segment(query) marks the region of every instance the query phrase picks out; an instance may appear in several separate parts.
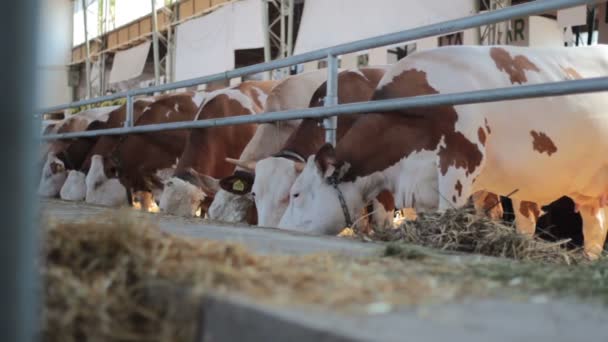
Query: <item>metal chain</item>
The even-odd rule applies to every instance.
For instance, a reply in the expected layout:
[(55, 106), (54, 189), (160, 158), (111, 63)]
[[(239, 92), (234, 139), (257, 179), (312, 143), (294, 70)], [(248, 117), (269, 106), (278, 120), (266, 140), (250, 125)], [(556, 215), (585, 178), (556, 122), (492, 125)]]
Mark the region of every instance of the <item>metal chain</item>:
[(353, 223), (344, 197), (342, 192), (339, 188), (338, 185), (338, 181), (335, 176), (332, 176), (328, 178), (328, 180), (329, 184), (333, 186), (333, 187), (336, 191), (338, 195), (338, 197), (345, 219), (347, 227), (352, 227)]

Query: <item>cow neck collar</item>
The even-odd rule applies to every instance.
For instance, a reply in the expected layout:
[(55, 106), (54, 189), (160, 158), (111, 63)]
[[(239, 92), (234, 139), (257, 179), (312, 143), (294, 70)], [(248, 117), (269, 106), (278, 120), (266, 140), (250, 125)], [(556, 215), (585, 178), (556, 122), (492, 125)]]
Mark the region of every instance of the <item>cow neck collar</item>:
[(273, 156), (273, 157), (280, 158), (284, 158), (298, 162), (306, 163), (306, 159), (303, 156), (296, 152), (288, 150), (283, 150), (278, 153), (274, 155)]
[[(342, 209), (346, 224), (348, 227), (352, 227), (353, 223), (350, 213), (346, 204), (345, 198), (343, 194), (338, 185), (341, 182), (339, 182), (337, 173), (336, 173), (328, 178), (328, 182), (336, 191)], [(278, 153), (272, 156), (279, 158), (284, 158), (298, 162), (306, 163), (306, 160), (303, 156), (296, 152), (288, 150), (283, 150)]]
[(343, 194), (339, 187), (340, 180), (338, 180), (337, 173), (335, 173), (326, 179), (327, 181), (335, 190), (342, 209), (346, 224), (347, 227), (353, 228), (353, 223), (352, 218), (349, 211)]

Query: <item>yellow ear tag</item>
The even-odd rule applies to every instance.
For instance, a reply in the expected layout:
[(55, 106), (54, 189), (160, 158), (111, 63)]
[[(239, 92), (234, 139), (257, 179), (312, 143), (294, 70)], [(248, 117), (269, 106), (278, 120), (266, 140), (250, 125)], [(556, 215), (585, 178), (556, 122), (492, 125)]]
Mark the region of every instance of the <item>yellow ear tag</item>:
[(233, 183), (233, 189), (234, 191), (238, 191), (240, 192), (244, 191), (245, 187), (244, 183), (240, 180), (237, 180), (237, 181)]

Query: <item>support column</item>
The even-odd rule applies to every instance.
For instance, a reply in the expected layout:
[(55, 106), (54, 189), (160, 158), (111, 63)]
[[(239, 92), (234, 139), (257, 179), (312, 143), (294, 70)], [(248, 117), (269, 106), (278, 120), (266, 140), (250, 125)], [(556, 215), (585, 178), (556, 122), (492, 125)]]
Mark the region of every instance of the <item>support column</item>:
[(159, 48), (158, 29), (157, 25), (158, 25), (157, 17), (156, 4), (156, 0), (151, 0), (152, 18), (152, 27), (153, 47), (154, 69), (155, 81), (155, 85), (160, 85), (160, 65)]
[[(338, 90), (338, 57), (330, 54), (327, 58), (327, 63), (328, 67), (327, 70), (328, 74), (327, 83), (327, 91), (324, 105), (329, 106), (338, 105), (338, 100), (337, 96)], [(325, 141), (336, 147), (337, 135), (337, 116), (324, 118), (323, 124), (325, 131)]]
[(83, 13), (84, 35), (85, 42), (86, 56), (85, 64), (86, 90), (86, 97), (91, 99), (91, 74), (90, 45), (88, 33), (88, 24), (86, 0), (81, 0), (82, 7)]

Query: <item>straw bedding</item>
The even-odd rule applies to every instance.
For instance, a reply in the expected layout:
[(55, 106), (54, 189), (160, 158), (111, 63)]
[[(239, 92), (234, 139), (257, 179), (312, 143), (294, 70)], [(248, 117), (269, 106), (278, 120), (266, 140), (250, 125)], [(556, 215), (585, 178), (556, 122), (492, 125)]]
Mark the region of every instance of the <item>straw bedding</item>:
[[(380, 241), (402, 242), (434, 248), (447, 251), (456, 251), (479, 254), (489, 256), (510, 258), (515, 260), (549, 263), (578, 264), (584, 260), (583, 252), (579, 249), (566, 248), (569, 240), (549, 242), (536, 237), (532, 238), (517, 233), (513, 226), (476, 215), (473, 210), (465, 208), (448, 210), (444, 213), (437, 213), (419, 214), (415, 220), (404, 220), (394, 229), (376, 230), (366, 238)], [(365, 238), (359, 234), (358, 238)]]
[[(533, 262), (522, 263), (508, 260), (461, 255), (398, 243), (389, 243), (384, 255), (362, 258), (326, 254), (305, 256), (264, 256), (256, 255), (237, 245), (198, 239), (187, 239), (163, 233), (152, 224), (135, 219), (124, 212), (117, 216), (106, 215), (81, 223), (67, 223), (46, 219), (42, 250), (41, 271), (44, 282), (43, 339), (50, 341), (193, 341), (197, 333), (196, 324), (201, 296), (208, 294), (241, 294), (261, 302), (283, 306), (295, 306), (309, 310), (330, 310), (363, 314), (384, 312), (403, 305), (414, 306), (460, 300), (472, 297), (520, 297), (524, 294), (572, 295), (591, 300), (600, 299), (608, 303), (608, 267), (605, 261), (574, 266)], [(386, 240), (409, 240), (443, 248), (506, 256), (529, 260), (551, 261), (544, 244), (539, 252), (529, 252), (536, 245), (526, 244), (502, 233), (489, 233), (491, 229), (461, 213), (454, 212), (445, 217), (421, 218), (440, 227), (415, 230), (412, 222), (385, 236)], [(493, 237), (482, 243), (475, 243), (474, 230), (486, 231), (485, 235)], [(464, 232), (454, 233), (450, 229), (462, 229), (461, 225), (468, 227)], [(511, 242), (492, 242), (504, 238)]]
[(196, 333), (195, 324), (199, 300), (204, 293), (222, 294), (237, 293), (278, 305), (307, 305), (349, 311), (365, 311), (367, 306), (378, 302), (410, 305), (432, 300), (447, 300), (461, 293), (474, 290), (470, 287), (439, 284), (430, 276), (405, 276), (418, 268), (403, 269), (403, 262), (397, 259), (377, 258), (370, 260), (352, 260), (346, 256), (316, 255), (295, 257), (283, 256), (257, 256), (236, 245), (197, 239), (187, 239), (166, 234), (150, 224), (138, 222), (126, 217), (111, 219), (101, 217), (85, 223), (65, 223), (52, 221), (47, 225), (43, 247), (42, 275), (45, 282), (44, 339), (48, 341), (192, 341)]

